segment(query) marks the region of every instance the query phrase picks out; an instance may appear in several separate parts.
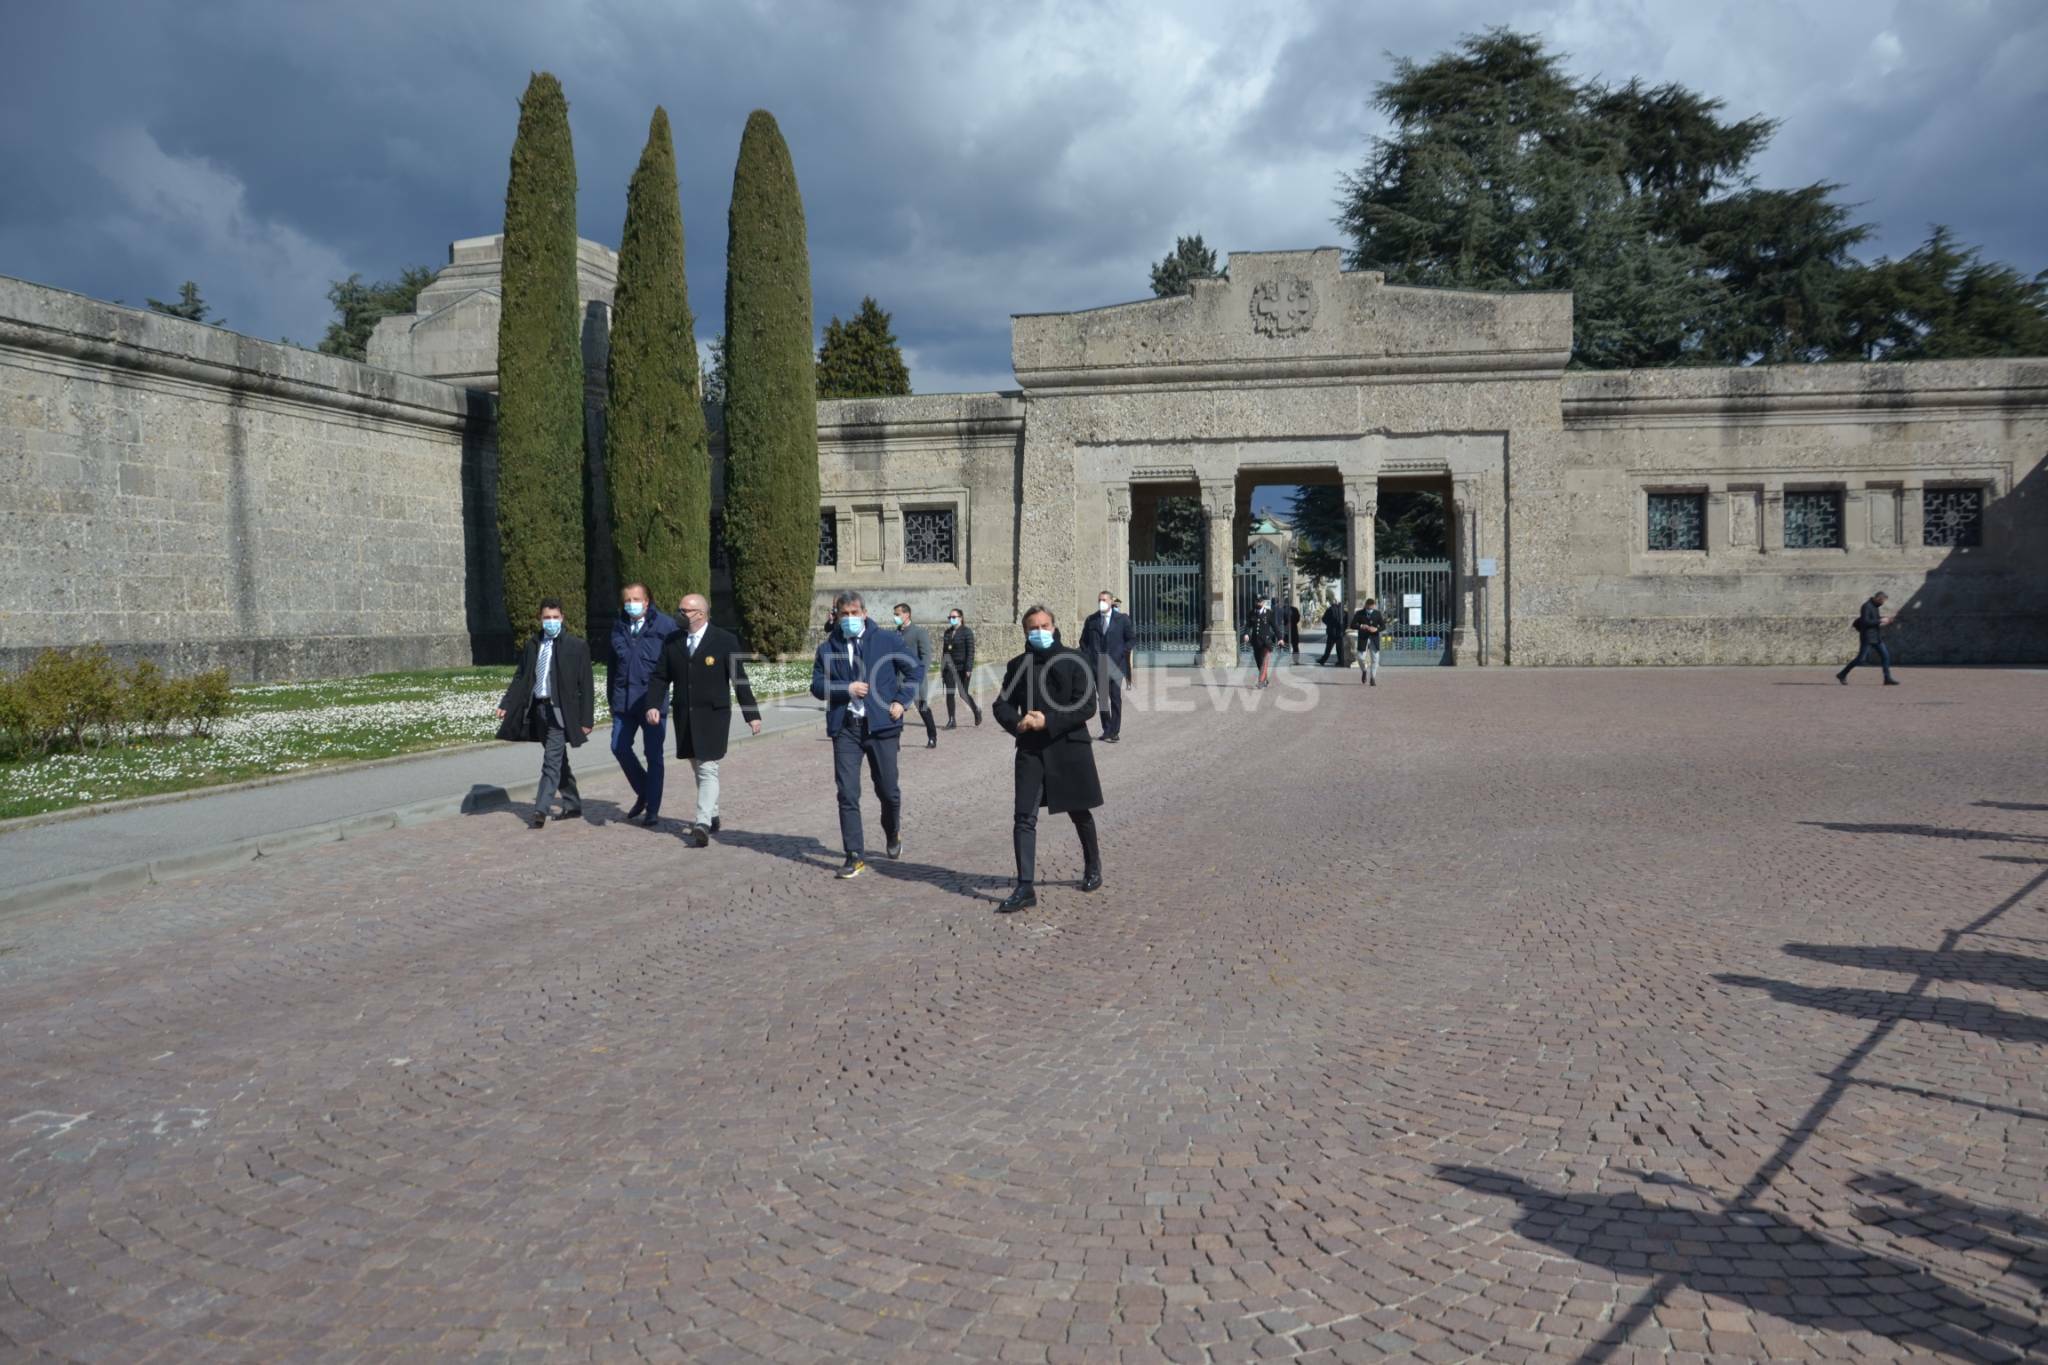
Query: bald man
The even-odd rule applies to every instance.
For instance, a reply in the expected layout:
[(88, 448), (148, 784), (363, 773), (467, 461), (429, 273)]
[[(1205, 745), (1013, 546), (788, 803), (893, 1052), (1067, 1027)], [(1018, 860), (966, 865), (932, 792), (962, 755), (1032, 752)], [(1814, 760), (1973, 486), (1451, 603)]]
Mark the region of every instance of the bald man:
[(727, 752), (733, 702), (736, 693), (743, 717), (754, 735), (761, 733), (760, 715), (735, 635), (708, 622), (709, 603), (702, 595), (689, 594), (678, 605), (682, 626), (665, 646), (653, 676), (646, 715), (649, 724), (654, 723), (673, 686), (678, 757), (691, 763), (697, 794), (695, 820), (684, 825), (684, 840), (701, 849), (719, 829), (720, 768)]

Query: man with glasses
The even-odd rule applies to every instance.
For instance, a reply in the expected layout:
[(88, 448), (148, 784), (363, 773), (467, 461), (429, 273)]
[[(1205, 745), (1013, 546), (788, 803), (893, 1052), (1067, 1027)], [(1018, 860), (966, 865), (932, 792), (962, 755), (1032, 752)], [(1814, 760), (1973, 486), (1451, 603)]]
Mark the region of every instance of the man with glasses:
[(695, 847), (705, 847), (719, 827), (720, 769), (727, 752), (733, 700), (736, 691), (743, 717), (754, 735), (761, 733), (760, 715), (735, 635), (708, 622), (708, 601), (701, 594), (688, 594), (678, 604), (683, 627), (666, 643), (652, 677), (646, 715), (649, 724), (656, 722), (673, 686), (678, 758), (689, 761), (697, 791), (695, 820), (684, 825), (683, 838)]

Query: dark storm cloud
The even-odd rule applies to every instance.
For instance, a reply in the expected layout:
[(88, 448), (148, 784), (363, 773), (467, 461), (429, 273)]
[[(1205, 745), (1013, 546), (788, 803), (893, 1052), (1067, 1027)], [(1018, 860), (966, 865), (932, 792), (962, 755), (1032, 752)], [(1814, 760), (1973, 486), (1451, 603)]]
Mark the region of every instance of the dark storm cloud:
[(1356, 165), (1377, 122), (1368, 101), (1393, 52), (1422, 58), (1495, 21), (1546, 33), (1583, 73), (1680, 81), (1786, 121), (1762, 168), (1768, 184), (1839, 178), (1881, 228), (1880, 249), (1907, 251), (1937, 218), (2029, 272), (2048, 264), (2043, 228), (2045, 12), (2032, 4), (1646, 7), (1625, 3), (1391, 6), (1210, 0), (1167, 4), (507, 3), (296, 5), (238, 3), (11, 6), (0, 81), (0, 271), (136, 304), (192, 276), (236, 329), (312, 342), (325, 326), (327, 280), (350, 271), (386, 277), (409, 263), (440, 263), (448, 240), (495, 230), (520, 91), (534, 68), (560, 75), (571, 99), (584, 236), (616, 243), (628, 178), (655, 103), (666, 104), (675, 128), (699, 335), (719, 331), (727, 192), (740, 129), (752, 107), (772, 109), (791, 144), (807, 206), (818, 319), (849, 314), (868, 292), (894, 313), (920, 390), (1007, 385), (1009, 312), (1089, 306), (1144, 295), (1147, 264), (1186, 232), (1226, 250), (1329, 243), (1337, 174)]

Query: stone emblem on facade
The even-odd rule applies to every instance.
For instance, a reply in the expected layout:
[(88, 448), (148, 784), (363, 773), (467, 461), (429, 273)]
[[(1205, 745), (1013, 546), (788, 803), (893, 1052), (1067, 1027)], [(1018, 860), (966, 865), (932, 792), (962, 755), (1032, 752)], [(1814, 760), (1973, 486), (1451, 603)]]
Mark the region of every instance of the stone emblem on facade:
[(1296, 336), (1309, 330), (1315, 318), (1317, 302), (1311, 281), (1298, 277), (1286, 277), (1262, 282), (1253, 288), (1250, 307), (1254, 330), (1264, 335), (1280, 338)]

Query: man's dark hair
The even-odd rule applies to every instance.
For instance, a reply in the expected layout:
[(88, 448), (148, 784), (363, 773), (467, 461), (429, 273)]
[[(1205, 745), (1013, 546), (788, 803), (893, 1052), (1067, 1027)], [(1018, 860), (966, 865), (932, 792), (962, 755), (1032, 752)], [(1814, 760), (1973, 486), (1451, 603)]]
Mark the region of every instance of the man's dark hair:
[(1108, 589), (1104, 589), (1099, 592), (1098, 597), (1109, 596), (1114, 602), (1115, 598), (1114, 593)]
[(1041, 604), (1034, 604), (1025, 611), (1020, 619), (1020, 625), (1028, 627), (1029, 620), (1042, 613), (1048, 617), (1049, 625), (1056, 625), (1056, 618), (1051, 609)]
[(651, 593), (644, 582), (633, 580), (622, 585), (620, 591), (622, 596), (626, 592), (638, 587), (651, 603)]
[(949, 609), (949, 614), (960, 615), (964, 621), (964, 610), (956, 606)]
[(900, 602), (895, 605), (894, 610), (914, 617), (911, 607), (906, 603)]
[(1376, 605), (1376, 597), (1368, 596), (1365, 600), (1367, 606), (1371, 606)]
[(864, 600), (858, 592), (850, 590), (846, 590), (839, 593), (835, 598), (833, 604), (835, 614), (841, 612), (848, 606), (860, 606), (864, 612), (865, 607)]
[(1881, 589), (1873, 593), (1873, 600), (1888, 600), (1888, 594)]
[(542, 598), (539, 604), (539, 610), (544, 612), (551, 609), (559, 612), (563, 611), (562, 599), (552, 596)]

